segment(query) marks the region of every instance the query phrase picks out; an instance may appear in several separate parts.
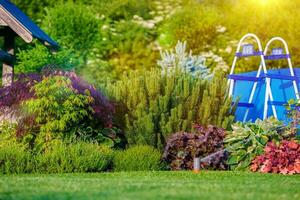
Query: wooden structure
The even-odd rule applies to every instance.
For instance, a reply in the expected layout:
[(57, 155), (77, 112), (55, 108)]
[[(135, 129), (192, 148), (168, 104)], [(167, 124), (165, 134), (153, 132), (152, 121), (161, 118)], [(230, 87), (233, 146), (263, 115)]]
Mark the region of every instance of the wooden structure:
[(18, 8), (12, 3), (8, 0), (0, 0), (0, 36), (4, 38), (4, 44), (0, 51), (0, 60), (3, 64), (2, 73), (2, 83), (4, 87), (11, 84), (13, 80), (14, 70), (13, 66), (14, 60), (15, 37), (19, 36), (27, 43), (33, 42), (34, 37), (40, 41), (45, 45), (55, 49), (59, 47), (57, 43), (53, 40), (45, 33), (28, 17)]

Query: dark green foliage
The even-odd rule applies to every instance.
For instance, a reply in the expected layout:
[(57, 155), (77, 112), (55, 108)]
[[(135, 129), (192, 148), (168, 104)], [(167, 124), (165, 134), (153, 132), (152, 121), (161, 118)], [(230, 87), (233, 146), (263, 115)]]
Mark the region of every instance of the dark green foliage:
[(65, 144), (58, 140), (51, 142), (48, 149), (44, 152), (39, 154), (34, 158), (36, 163), (35, 168), (36, 173), (67, 173), (94, 172), (99, 172), (106, 171), (110, 165), (113, 158), (113, 154), (112, 150), (107, 147), (91, 143), (79, 142), (74, 143), (70, 144)]
[(157, 150), (150, 146), (142, 145), (138, 145), (140, 146), (135, 146), (123, 151), (119, 151), (115, 152), (114, 159), (114, 170), (117, 171), (145, 171), (160, 170), (164, 167), (163, 166), (161, 159), (161, 155), (160, 151)]
[(52, 37), (62, 46), (68, 49), (75, 51), (77, 56), (85, 61), (87, 55), (97, 39), (97, 35), (100, 25), (101, 20), (97, 20), (95, 15), (89, 11), (87, 7), (79, 3), (79, 4), (69, 2), (62, 5), (58, 5), (52, 8), (46, 9), (46, 15), (42, 22), (42, 26), (45, 31)]
[(163, 74), (160, 69), (150, 71), (130, 72), (119, 78), (122, 80), (107, 85), (107, 91), (112, 100), (116, 101), (116, 111), (117, 115), (115, 121), (125, 130), (128, 141), (130, 145), (139, 144), (147, 144), (159, 148), (163, 148), (166, 139), (170, 134), (180, 131), (190, 131), (194, 122), (198, 122), (204, 125), (213, 124), (228, 129), (234, 118), (231, 109), (231, 99), (226, 97), (226, 80), (222, 74), (216, 74), (212, 81), (208, 81), (202, 80), (181, 72), (177, 72), (168, 74)]
[(47, 7), (51, 7), (63, 1), (61, 0), (21, 0), (10, 0), (17, 6), (30, 17), (36, 21), (42, 19), (45, 14), (45, 8)]
[[(223, 149), (223, 140), (225, 136), (225, 130), (210, 125), (206, 128), (202, 126), (195, 125), (193, 133), (180, 132), (173, 134), (167, 141), (163, 157), (165, 161), (169, 164), (172, 170), (193, 170), (193, 159), (197, 157), (203, 158), (213, 153), (215, 153)], [(226, 169), (227, 167), (225, 163), (226, 157), (224, 153), (219, 154), (207, 163), (203, 162), (201, 164), (201, 168), (212, 169)]]
[(228, 132), (224, 141), (226, 147), (230, 154), (228, 160), (228, 164), (232, 170), (246, 170), (249, 166), (254, 158), (264, 152), (264, 147), (269, 141), (273, 141), (277, 143), (282, 139), (282, 136), (277, 132), (276, 128), (281, 126), (282, 123), (272, 118), (264, 121), (258, 120), (254, 123), (241, 123), (239, 122), (233, 125), (232, 126), (233, 131), (228, 131)]

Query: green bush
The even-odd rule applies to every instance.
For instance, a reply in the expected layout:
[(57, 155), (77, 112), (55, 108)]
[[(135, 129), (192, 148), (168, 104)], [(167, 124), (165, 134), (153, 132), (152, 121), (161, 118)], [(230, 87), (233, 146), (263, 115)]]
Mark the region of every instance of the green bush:
[(212, 45), (215, 41), (218, 35), (217, 28), (220, 18), (218, 14), (218, 10), (211, 8), (205, 7), (198, 3), (192, 3), (194, 4), (189, 4), (179, 11), (177, 12), (171, 17), (165, 21), (161, 28), (159, 40), (162, 45), (168, 47), (175, 46), (178, 40), (186, 41), (190, 49), (192, 49), (194, 53), (199, 53), (205, 50), (210, 50), (211, 47), (207, 45)]
[(3, 174), (28, 173), (32, 171), (34, 167), (32, 162), (33, 158), (30, 152), (26, 150), (25, 146), (21, 144), (15, 143), (17, 142), (7, 141), (3, 142), (1, 139), (0, 144), (0, 174)]
[(117, 124), (125, 130), (126, 136), (130, 145), (145, 144), (160, 148), (164, 147), (166, 138), (172, 133), (180, 131), (191, 131), (193, 123), (197, 122), (202, 125), (212, 124), (224, 128), (229, 128), (234, 118), (231, 107), (231, 99), (227, 97), (227, 89), (226, 78), (221, 74), (215, 74), (215, 77), (210, 81), (200, 79), (186, 73), (180, 72), (165, 74), (159, 69), (153, 69), (149, 71), (134, 71), (124, 75), (115, 83), (108, 84), (106, 88), (108, 95), (112, 100), (116, 102), (116, 113), (115, 120)]
[(30, 17), (36, 21), (42, 19), (45, 14), (45, 7), (51, 7), (57, 4), (58, 3), (64, 1), (62, 0), (42, 0), (44, 1), (38, 0), (12, 0), (12, 2), (16, 5), (24, 12)]
[[(34, 91), (36, 98), (24, 102), (24, 109), (28, 116), (34, 116), (34, 123), (27, 125), (27, 132), (33, 134), (33, 138), (35, 138), (35, 145), (40, 146), (54, 138), (70, 138), (74, 137), (72, 129), (73, 129), (80, 125), (83, 120), (91, 119), (93, 111), (89, 104), (93, 101), (92, 97), (87, 95), (79, 94), (72, 87), (70, 79), (60, 76), (56, 76), (52, 77), (47, 77), (39, 83), (38, 83), (31, 89)], [(35, 134), (33, 130), (38, 130)]]
[(115, 172), (116, 171), (141, 171), (156, 170), (160, 170), (164, 167), (163, 166), (161, 159), (161, 155), (160, 151), (157, 150), (150, 146), (142, 145), (138, 145), (140, 146), (135, 146), (128, 149), (124, 151), (121, 151), (115, 152), (114, 159), (113, 163)]
[(78, 57), (83, 59), (83, 61), (86, 61), (86, 57), (92, 47), (97, 40), (97, 36), (101, 20), (98, 20), (94, 14), (84, 5), (77, 2), (77, 4), (70, 2), (63, 4), (59, 4), (55, 7), (46, 9), (46, 15), (42, 22), (42, 26), (45, 31), (52, 37), (62, 46), (68, 49), (75, 51)]
[(36, 42), (33, 47), (31, 46), (23, 50), (19, 50), (16, 55), (17, 59), (17, 62), (15, 66), (15, 72), (18, 73), (26, 73), (39, 72), (43, 69), (45, 68), (58, 69), (69, 70), (74, 68), (78, 63), (75, 57), (71, 51), (62, 49), (57, 52), (53, 53), (51, 53), (49, 49), (43, 45)]
[(50, 144), (48, 149), (44, 152), (39, 154), (35, 157), (36, 166), (35, 167), (35, 172), (40, 173), (70, 173), (77, 172), (75, 173), (86, 172), (99, 172), (107, 170), (110, 165), (113, 158), (113, 153), (111, 149), (104, 146), (100, 146), (96, 144), (81, 142), (74, 143), (70, 144), (65, 144), (58, 140), (55, 140)]

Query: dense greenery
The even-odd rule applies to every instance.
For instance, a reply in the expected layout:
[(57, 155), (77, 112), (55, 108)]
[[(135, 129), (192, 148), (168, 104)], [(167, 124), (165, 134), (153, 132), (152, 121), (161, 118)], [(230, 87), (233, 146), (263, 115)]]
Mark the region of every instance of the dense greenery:
[[(17, 60), (15, 67), (17, 75), (13, 85), (0, 88), (0, 116), (12, 122), (0, 122), (0, 173), (29, 173), (96, 172), (110, 170), (158, 170), (162, 168), (161, 153), (165, 148), (165, 159), (172, 169), (192, 169), (192, 161), (195, 156), (203, 157), (218, 152), (206, 163), (202, 162), (201, 168), (220, 169), (228, 168), (224, 162), (229, 152), (227, 163), (231, 169), (248, 170), (251, 162), (257, 164), (257, 171), (277, 172), (272, 168), (264, 170), (266, 164), (276, 165), (277, 160), (287, 163), (286, 155), (274, 160), (269, 151), (264, 151), (268, 142), (280, 143), (282, 139), (294, 139), (299, 126), (299, 103), (291, 100), (287, 106), (288, 116), (292, 121), (288, 127), (277, 129), (278, 122), (268, 121), (258, 121), (254, 123), (233, 123), (235, 106), (227, 95), (226, 76), (239, 38), (248, 32), (254, 32), (265, 43), (270, 37), (278, 35), (286, 39), (290, 45), (292, 56), (299, 50), (299, 39), (300, 16), (296, 10), (300, 5), (300, 0), (291, 1), (217, 0), (89, 0), (62, 0), (29, 1), (12, 0), (60, 45), (59, 49), (48, 48), (36, 40), (30, 46), (18, 39), (16, 53)], [(247, 70), (256, 70), (259, 60), (248, 58), (239, 63), (238, 71)], [(286, 148), (292, 141), (286, 141), (283, 146), (284, 150), (272, 146), (273, 150), (287, 155)], [(294, 160), (297, 166), (292, 169), (287, 165), (284, 169), (298, 173), (298, 153)], [(272, 67), (285, 66), (284, 62), (272, 63)], [(300, 65), (300, 59), (293, 56), (294, 63)], [(224, 140), (224, 128), (228, 131)], [(100, 91), (105, 91), (105, 97)]]
[(147, 200), (154, 199), (202, 199), (213, 200), (217, 199), (232, 200), (252, 200), (256, 199), (271, 200), (280, 200), (284, 199), (295, 200), (299, 200), (299, 187), (300, 181), (299, 176), (290, 176), (248, 173), (242, 172), (212, 172), (202, 171), (198, 174), (194, 174), (190, 172), (135, 172), (113, 173), (82, 174), (38, 175), (4, 176), (0, 176), (0, 199), (44, 199), (47, 197), (59, 200), (68, 199), (76, 199), (80, 200), (91, 199), (103, 199), (107, 200), (114, 199), (143, 199)]
[(273, 142), (277, 143), (284, 137), (278, 133), (281, 133), (276, 130), (281, 128), (282, 123), (274, 119), (269, 119), (265, 121), (258, 120), (254, 123), (244, 123), (238, 122), (232, 125), (233, 131), (229, 131), (224, 141), (228, 150), (230, 154), (228, 161), (228, 164), (232, 170), (246, 170), (249, 166), (253, 159), (257, 156), (263, 153), (265, 147), (269, 141), (273, 141)]
[(136, 146), (126, 149), (128, 150), (123, 151), (119, 151), (115, 152), (114, 159), (114, 163), (113, 161), (115, 171), (136, 171), (161, 170), (163, 169), (163, 165), (161, 159), (161, 155), (160, 151), (150, 146), (142, 145), (138, 145), (140, 146)]
[(233, 121), (233, 116), (231, 112), (231, 99), (226, 98), (226, 82), (221, 74), (216, 74), (212, 81), (201, 80), (188, 74), (177, 71), (174, 73), (163, 74), (160, 70), (150, 70), (152, 71), (130, 72), (122, 76), (119, 81), (108, 85), (107, 90), (112, 100), (116, 102), (116, 120), (121, 124), (126, 133), (129, 144), (146, 144), (161, 148), (164, 146), (166, 138), (172, 133), (179, 131), (187, 131), (191, 130), (193, 123), (197, 122), (203, 125), (214, 124), (226, 128), (228, 128)]

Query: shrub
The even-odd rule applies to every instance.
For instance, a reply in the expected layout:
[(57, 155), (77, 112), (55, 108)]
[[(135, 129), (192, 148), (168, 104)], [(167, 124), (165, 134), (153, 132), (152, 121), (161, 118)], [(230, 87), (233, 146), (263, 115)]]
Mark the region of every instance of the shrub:
[(63, 0), (42, 0), (44, 1), (36, 0), (12, 0), (12, 2), (16, 5), (24, 12), (29, 16), (35, 20), (41, 19), (45, 13), (44, 11), (45, 7), (53, 6)]
[[(103, 94), (94, 87), (84, 81), (73, 72), (69, 72), (48, 70), (44, 70), (41, 74), (21, 74), (17, 76), (17, 79), (11, 86), (7, 87), (0, 88), (0, 108), (4, 109), (6, 107), (19, 107), (22, 102), (35, 97), (35, 93), (31, 88), (43, 80), (43, 78), (58, 76), (65, 77), (71, 81), (71, 86), (73, 90), (83, 95), (90, 96), (94, 99), (90, 103), (90, 105), (93, 109), (93, 114), (96, 119), (102, 122), (100, 123), (107, 127), (112, 127), (112, 114), (114, 113), (114, 109), (112, 105)], [(16, 95), (10, 95), (14, 93)]]
[(228, 132), (224, 141), (226, 145), (226, 149), (229, 151), (230, 155), (229, 154), (228, 164), (232, 170), (247, 170), (252, 160), (258, 155), (262, 154), (265, 146), (269, 141), (279, 142), (283, 137), (277, 132), (276, 128), (282, 125), (278, 120), (271, 118), (264, 121), (258, 120), (254, 123), (244, 123), (238, 122), (231, 126), (233, 130)]
[(34, 166), (31, 162), (33, 158), (30, 152), (26, 150), (25, 146), (12, 141), (3, 141), (1, 137), (0, 146), (0, 174), (9, 174), (22, 173), (26, 173), (31, 172)]
[(73, 3), (69, 1), (68, 3), (60, 4), (52, 8), (46, 8), (46, 15), (42, 22), (42, 26), (45, 31), (51, 36), (58, 41), (59, 44), (67, 49), (70, 49), (75, 51), (78, 57), (83, 59), (83, 61), (86, 61), (86, 57), (93, 45), (97, 39), (97, 35), (99, 27), (101, 21), (96, 19), (95, 15), (92, 13), (90, 11), (87, 7), (80, 3)]
[[(217, 10), (212, 8), (205, 7), (198, 3), (193, 3), (185, 6), (177, 12), (164, 23), (160, 31), (160, 35), (159, 39), (160, 43), (164, 46), (175, 45), (178, 40), (186, 41), (189, 46), (193, 51), (193, 52), (198, 54), (204, 50), (207, 50), (208, 45), (212, 45), (218, 35), (217, 28), (216, 28), (219, 24), (220, 18)], [(193, 12), (190, 11), (193, 10)]]
[(161, 67), (163, 71), (163, 72), (172, 73), (173, 70), (179, 69), (186, 73), (190, 73), (195, 76), (202, 79), (206, 79), (211, 78), (211, 74), (209, 69), (205, 66), (205, 60), (203, 57), (199, 56), (193, 56), (191, 50), (188, 54), (186, 51), (186, 42), (181, 42), (179, 40), (175, 48), (175, 52), (172, 51), (174, 50), (169, 51), (161, 52), (161, 60), (158, 61), (158, 63)]
[[(219, 151), (223, 149), (223, 140), (225, 136), (225, 130), (212, 126), (211, 125), (206, 128), (196, 124), (194, 128), (195, 132), (193, 133), (181, 132), (173, 134), (168, 140), (165, 149), (163, 157), (165, 161), (169, 164), (171, 169), (176, 170), (193, 169), (193, 160), (196, 156), (202, 158), (211, 154)], [(223, 154), (218, 154), (215, 158), (210, 161), (212, 163), (201, 163), (201, 168), (218, 169), (226, 169), (225, 161), (226, 156)]]
[(253, 171), (256, 171), (266, 173), (270, 173), (293, 174), (300, 174), (300, 146), (296, 141), (292, 141), (282, 140), (279, 146), (271, 142), (266, 146), (264, 150), (264, 154), (256, 157), (252, 162), (250, 169)]
[(48, 148), (45, 152), (38, 154), (35, 158), (36, 165), (35, 170), (38, 173), (69, 173), (92, 172), (101, 172), (107, 170), (111, 164), (113, 158), (113, 154), (112, 150), (104, 146), (100, 146), (96, 144), (81, 142), (74, 143), (70, 144), (65, 144), (58, 140), (51, 142), (50, 148)]
[[(83, 140), (96, 141), (100, 143), (105, 143), (109, 142), (113, 147), (117, 137), (116, 133), (111, 128), (110, 119), (105, 114), (109, 108), (101, 107), (106, 105), (101, 100), (102, 96), (97, 96), (96, 90), (91, 90), (80, 83), (62, 76), (49, 76), (44, 78), (41, 82), (34, 85), (32, 89), (34, 92), (34, 98), (23, 103), (23, 108), (26, 112), (26, 114), (19, 123), (20, 127), (25, 129), (18, 129), (23, 132), (18, 134), (21, 135), (28, 133), (32, 134), (35, 146), (38, 147), (42, 146), (54, 138), (69, 139), (74, 139), (78, 138)], [(100, 100), (100, 102), (96, 102), (95, 99)], [(93, 96), (97, 97), (94, 99)]]
[(140, 171), (157, 170), (161, 170), (163, 166), (162, 162), (161, 161), (161, 155), (160, 151), (157, 150), (150, 146), (143, 145), (139, 145), (139, 146), (130, 147), (129, 149), (123, 151), (119, 151), (115, 153), (114, 160), (114, 170), (117, 171)]
[(212, 81), (207, 81), (196, 78), (189, 74), (179, 72), (167, 74), (162, 74), (161, 69), (151, 69), (153, 70), (140, 72), (134, 71), (124, 75), (115, 83), (109, 83), (106, 88), (107, 93), (115, 103), (117, 115), (115, 119), (121, 127), (125, 130), (128, 141), (130, 145), (141, 144), (146, 144), (161, 148), (165, 145), (166, 138), (172, 133), (180, 131), (190, 131), (194, 122), (198, 122), (203, 125), (214, 124), (227, 129), (233, 121), (233, 112), (231, 104), (231, 99), (227, 97), (226, 90), (226, 80), (222, 74), (216, 74)]
[(19, 50), (17, 53), (17, 62), (15, 66), (16, 73), (30, 73), (41, 72), (43, 68), (48, 68), (65, 70), (69, 70), (74, 68), (78, 63), (71, 51), (62, 49), (55, 53), (51, 53), (49, 49), (43, 45), (41, 44), (35, 43), (34, 46), (29, 47), (24, 50)]

